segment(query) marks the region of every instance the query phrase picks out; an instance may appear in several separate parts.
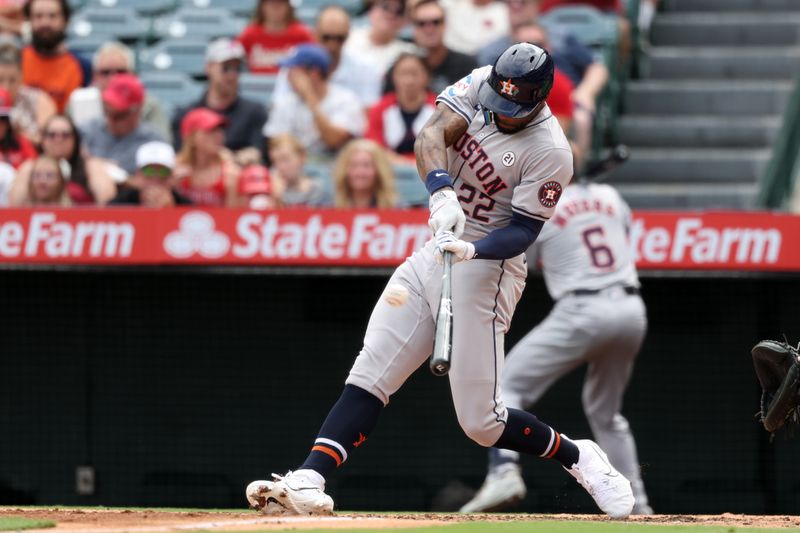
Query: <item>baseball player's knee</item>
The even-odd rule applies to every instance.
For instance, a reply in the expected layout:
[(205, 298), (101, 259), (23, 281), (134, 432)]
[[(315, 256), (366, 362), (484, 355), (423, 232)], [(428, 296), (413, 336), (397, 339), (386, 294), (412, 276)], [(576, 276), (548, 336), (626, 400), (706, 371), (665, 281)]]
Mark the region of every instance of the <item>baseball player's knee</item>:
[(498, 440), (503, 432), (504, 426), (502, 423), (495, 420), (490, 420), (476, 418), (468, 420), (463, 420), (459, 417), (459, 424), (464, 432), (471, 440), (484, 447), (492, 447)]

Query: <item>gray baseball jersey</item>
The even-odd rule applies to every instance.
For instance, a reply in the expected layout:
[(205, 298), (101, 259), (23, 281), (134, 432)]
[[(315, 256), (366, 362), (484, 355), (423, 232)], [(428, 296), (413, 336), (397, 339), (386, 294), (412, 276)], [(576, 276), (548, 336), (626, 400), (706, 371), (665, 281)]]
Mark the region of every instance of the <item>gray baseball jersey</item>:
[[(502, 381), (503, 399), (507, 407), (529, 409), (556, 380), (584, 363), (588, 363), (582, 398), (584, 410), (596, 440), (617, 469), (630, 480), (639, 509), (646, 508), (648, 500), (641, 478), (635, 442), (628, 423), (621, 413), (622, 399), (633, 369), (634, 361), (644, 339), (647, 323), (645, 306), (638, 293), (639, 283), (627, 233), (630, 222), (630, 210), (616, 191), (608, 185), (576, 184), (567, 188), (553, 217), (545, 225), (532, 250), (541, 263), (546, 285), (556, 302), (548, 317), (524, 337), (509, 353)], [(500, 455), (518, 459), (517, 453), (501, 449)]]
[[(465, 240), (477, 240), (493, 230), (508, 225), (514, 212), (541, 220), (549, 219), (572, 174), (572, 157), (569, 145), (558, 123), (547, 107), (524, 129), (512, 134), (503, 134), (494, 125), (485, 123), (477, 94), (491, 71), (486, 67), (475, 71), (441, 93), (437, 101), (462, 116), (469, 126), (465, 134), (447, 150), (449, 172), (466, 217)], [(527, 272), (524, 254), (507, 260), (472, 260), (454, 264), (452, 271), (453, 328), (452, 333), (452, 366), (448, 376), (459, 422), (469, 437), (486, 447), (494, 444), (502, 433), (508, 413), (500, 397), (499, 377), (504, 363), (504, 337), (525, 284)], [(431, 354), (441, 287), (442, 267), (434, 260), (434, 241), (429, 241), (423, 249), (416, 252), (396, 270), (387, 285), (395, 294), (399, 284), (408, 292), (408, 299), (399, 306), (394, 298), (381, 298), (375, 306), (367, 328), (363, 347), (347, 379), (347, 383), (365, 389), (385, 402)]]

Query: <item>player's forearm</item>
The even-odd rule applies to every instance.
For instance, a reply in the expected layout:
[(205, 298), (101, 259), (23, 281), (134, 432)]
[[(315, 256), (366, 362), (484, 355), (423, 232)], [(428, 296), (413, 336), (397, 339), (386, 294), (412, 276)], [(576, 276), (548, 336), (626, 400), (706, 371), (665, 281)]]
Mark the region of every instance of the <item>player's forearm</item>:
[(525, 252), (536, 240), (544, 222), (515, 214), (508, 226), (494, 230), (482, 239), (474, 242), (476, 259), (489, 259), (500, 260), (515, 257)]
[(443, 169), (447, 168), (446, 147), (443, 132), (434, 124), (421, 130), (415, 141), (414, 148), (418, 173), (424, 180), (432, 170)]

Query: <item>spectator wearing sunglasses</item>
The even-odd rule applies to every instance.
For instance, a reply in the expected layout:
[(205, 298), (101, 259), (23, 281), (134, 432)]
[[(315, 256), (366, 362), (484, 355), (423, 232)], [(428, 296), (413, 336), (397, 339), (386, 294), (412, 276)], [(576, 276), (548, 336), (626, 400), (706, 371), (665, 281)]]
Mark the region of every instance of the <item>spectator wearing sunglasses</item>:
[(437, 0), (419, 0), (411, 9), (411, 18), (414, 29), (413, 38), (416, 45), (424, 51), (426, 61), (431, 72), (431, 89), (436, 95), (468, 74), (477, 67), (474, 56), (460, 53), (448, 48), (444, 43), (444, 38), (446, 18), (445, 10)]
[(6, 39), (0, 47), (0, 87), (4, 88), (9, 94), (13, 103), (11, 114), (11, 121), (18, 132), (24, 135), (33, 143), (38, 145), (41, 141), (41, 131), (44, 123), (56, 113), (56, 105), (50, 96), (42, 90), (22, 84), (21, 55), (20, 50), (15, 41)]
[(356, 56), (374, 67), (381, 77), (385, 74), (400, 54), (404, 52), (414, 52), (415, 48), (413, 44), (401, 40), (398, 35), (407, 23), (405, 0), (377, 0), (368, 11), (368, 25), (352, 30), (345, 45), (345, 52)]
[(171, 145), (160, 141), (152, 141), (139, 146), (135, 154), (136, 170), (130, 181), (131, 187), (122, 190), (109, 204), (114, 205), (137, 205), (149, 208), (165, 208), (180, 205), (192, 205), (191, 201), (183, 196), (174, 189), (177, 181), (173, 173), (176, 162), (175, 152)]
[(508, 10), (505, 4), (497, 0), (443, 0), (442, 5), (445, 9), (448, 23), (445, 29), (444, 40), (445, 45), (452, 49), (465, 54), (474, 55), (484, 46), (509, 33)]
[[(75, 90), (70, 96), (67, 108), (67, 112), (78, 127), (83, 130), (92, 120), (103, 117), (103, 105), (101, 95), (112, 77), (118, 74), (128, 74), (133, 72), (135, 64), (134, 53), (130, 48), (121, 43), (115, 41), (111, 41), (104, 44), (95, 52), (92, 62), (92, 86)], [(142, 107), (141, 116), (142, 122), (149, 125), (165, 138), (170, 139), (172, 134), (169, 121), (158, 100), (146, 93)]]
[[(73, 205), (88, 204), (105, 204), (116, 195), (117, 190), (113, 175), (125, 177), (125, 173), (114, 164), (108, 161), (93, 157), (87, 157), (82, 153), (80, 133), (67, 115), (58, 114), (51, 117), (44, 126), (41, 147), (41, 155), (64, 161), (70, 166), (68, 192)], [(25, 205), (28, 201), (28, 192), (33, 160), (28, 160), (20, 166), (9, 196), (9, 204), (14, 205)]]
[(225, 147), (232, 151), (236, 160), (242, 165), (246, 162), (261, 161), (267, 157), (262, 135), (262, 129), (267, 119), (267, 111), (264, 103), (256, 102), (240, 96), (239, 91), (240, 75), (245, 57), (244, 47), (239, 42), (226, 38), (220, 38), (210, 43), (206, 51), (206, 65), (205, 69), (208, 79), (207, 91), (196, 101), (175, 113), (172, 124), (174, 144), (178, 150), (182, 146), (181, 125), (186, 114), (195, 109), (202, 108), (210, 109), (224, 116), (227, 121), (224, 140)]
[(250, 24), (244, 30), (237, 39), (246, 49), (248, 67), (251, 72), (273, 74), (279, 70), (279, 62), (290, 53), (291, 48), (300, 44), (313, 42), (314, 38), (310, 29), (296, 19), (294, 8), (290, 0), (260, 0), (255, 7)]
[(136, 152), (140, 146), (150, 141), (164, 141), (163, 137), (148, 125), (142, 124), (141, 114), (145, 96), (145, 89), (137, 77), (131, 74), (116, 74), (109, 82), (102, 94), (104, 117), (91, 121), (82, 133), (84, 138), (85, 147), (91, 155), (113, 161), (130, 175), (136, 171)]

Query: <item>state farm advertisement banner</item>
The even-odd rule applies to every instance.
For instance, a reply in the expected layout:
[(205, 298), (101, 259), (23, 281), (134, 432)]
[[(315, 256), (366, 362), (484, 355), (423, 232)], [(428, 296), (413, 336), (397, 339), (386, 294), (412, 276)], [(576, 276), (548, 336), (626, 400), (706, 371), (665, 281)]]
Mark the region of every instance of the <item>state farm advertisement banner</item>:
[[(359, 211), (294, 209), (271, 211), (177, 209), (155, 210), (120, 208), (93, 208), (89, 209), (0, 209), (0, 263), (90, 264), (195, 264), (331, 266), (396, 266), (430, 237), (426, 210)], [(643, 269), (762, 271), (800, 271), (800, 217), (780, 214), (744, 212), (636, 212), (631, 233), (639, 267)]]

